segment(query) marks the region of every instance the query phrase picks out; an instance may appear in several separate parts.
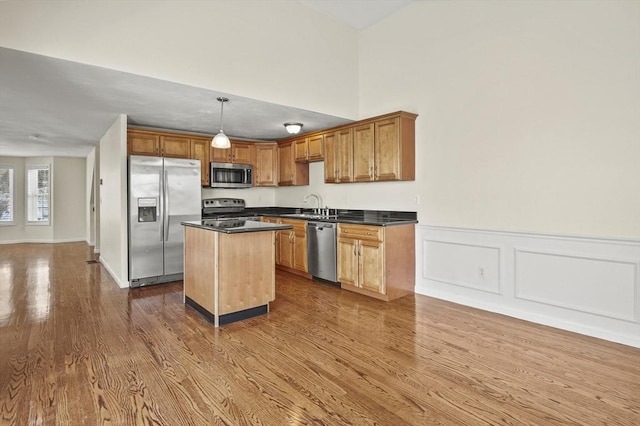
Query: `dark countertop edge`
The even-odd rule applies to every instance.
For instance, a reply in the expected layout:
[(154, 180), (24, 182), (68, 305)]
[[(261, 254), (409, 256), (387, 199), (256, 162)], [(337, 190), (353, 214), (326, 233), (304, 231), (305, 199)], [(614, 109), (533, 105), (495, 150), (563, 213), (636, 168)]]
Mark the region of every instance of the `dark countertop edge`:
[(261, 232), (266, 231), (276, 231), (288, 229), (293, 229), (293, 226), (289, 225), (278, 224), (274, 224), (262, 222), (254, 222), (262, 225), (258, 227), (246, 228), (242, 227), (236, 228), (218, 228), (210, 226), (206, 226), (193, 222), (197, 221), (193, 221), (191, 222), (181, 222), (181, 225), (193, 227), (209, 231), (216, 232), (231, 234), (236, 233)]
[(286, 214), (279, 214), (273, 213), (271, 214), (263, 214), (260, 216), (276, 217), (286, 219), (301, 220), (315, 222), (343, 223), (364, 225), (387, 226), (391, 226), (413, 224), (419, 223), (417, 219), (390, 218), (383, 221), (377, 220), (354, 218), (333, 218), (329, 219), (321, 218), (313, 218), (293, 217)]

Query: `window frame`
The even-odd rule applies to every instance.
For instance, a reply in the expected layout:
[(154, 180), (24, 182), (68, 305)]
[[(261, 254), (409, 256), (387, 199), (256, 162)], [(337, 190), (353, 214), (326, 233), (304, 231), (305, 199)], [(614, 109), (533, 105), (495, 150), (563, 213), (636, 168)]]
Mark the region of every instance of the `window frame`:
[(16, 166), (13, 164), (8, 164), (2, 163), (0, 165), (0, 169), (4, 169), (11, 170), (11, 217), (11, 221), (4, 221), (0, 220), (0, 226), (14, 226), (16, 223), (16, 212), (15, 210), (17, 198), (16, 195)]
[[(25, 212), (24, 217), (26, 226), (50, 226), (52, 222), (51, 212), (52, 214), (52, 198), (51, 194), (52, 190), (52, 169), (50, 164), (26, 164), (25, 167), (24, 195), (25, 195)], [(47, 205), (48, 213), (46, 221), (35, 221), (29, 220), (29, 171), (34, 170), (40, 170), (45, 168), (48, 172), (48, 182)]]

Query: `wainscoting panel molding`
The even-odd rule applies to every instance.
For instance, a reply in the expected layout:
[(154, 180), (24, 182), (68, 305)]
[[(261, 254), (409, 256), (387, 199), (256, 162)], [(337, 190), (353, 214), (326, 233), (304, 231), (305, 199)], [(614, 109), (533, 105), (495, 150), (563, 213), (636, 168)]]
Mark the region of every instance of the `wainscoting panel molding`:
[[(458, 243), (425, 239), (423, 250), (423, 279), (434, 281), (500, 294), (502, 277), (501, 264), (501, 247)], [(453, 258), (456, 262), (450, 262)]]
[(418, 224), (416, 243), (416, 293), (422, 294), (555, 327), (640, 348), (640, 241), (619, 239), (593, 238), (424, 226)]

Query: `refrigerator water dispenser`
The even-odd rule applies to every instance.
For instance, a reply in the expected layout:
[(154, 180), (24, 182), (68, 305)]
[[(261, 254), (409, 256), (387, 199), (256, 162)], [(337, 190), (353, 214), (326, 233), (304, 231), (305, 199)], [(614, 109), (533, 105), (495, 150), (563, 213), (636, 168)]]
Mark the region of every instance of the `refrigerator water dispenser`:
[(138, 198), (138, 222), (157, 222), (157, 198)]

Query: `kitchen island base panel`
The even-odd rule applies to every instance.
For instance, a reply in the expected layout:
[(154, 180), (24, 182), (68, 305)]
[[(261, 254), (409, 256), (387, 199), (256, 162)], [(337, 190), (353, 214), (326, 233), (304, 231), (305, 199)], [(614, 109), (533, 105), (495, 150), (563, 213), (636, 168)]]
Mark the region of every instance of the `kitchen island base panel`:
[(215, 316), (190, 298), (185, 296), (185, 304), (187, 305), (196, 311), (207, 321), (215, 326), (220, 326), (266, 314), (269, 313), (269, 305), (264, 305), (240, 311), (218, 316), (218, 324), (216, 325)]

